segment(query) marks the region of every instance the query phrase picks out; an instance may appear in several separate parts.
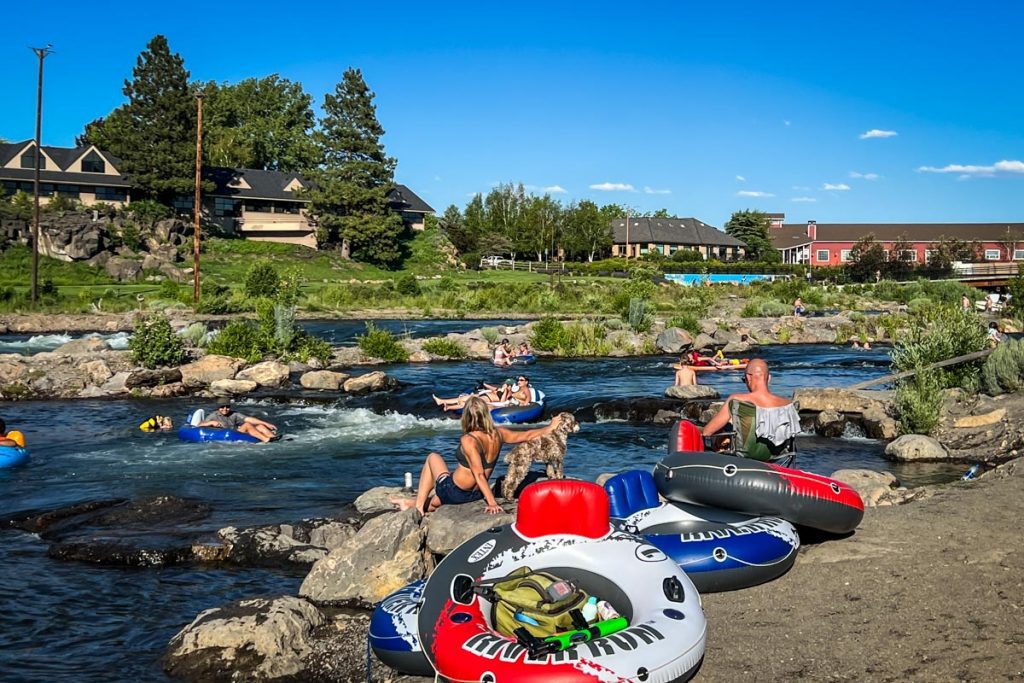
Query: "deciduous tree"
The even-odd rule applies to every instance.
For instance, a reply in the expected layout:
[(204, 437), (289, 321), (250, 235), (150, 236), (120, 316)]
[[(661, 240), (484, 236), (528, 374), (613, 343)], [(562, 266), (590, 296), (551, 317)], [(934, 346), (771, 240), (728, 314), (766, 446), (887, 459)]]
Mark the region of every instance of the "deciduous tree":
[(753, 210), (744, 210), (733, 213), (725, 227), (725, 232), (746, 244), (746, 255), (749, 260), (767, 261), (776, 262), (780, 260), (778, 252), (772, 244), (770, 237), (770, 220), (765, 212)]
[(597, 254), (609, 248), (612, 242), (611, 227), (611, 221), (615, 216), (606, 215), (621, 207), (615, 207), (607, 213), (590, 200), (583, 200), (578, 203), (571, 204), (566, 211), (565, 228), (565, 246), (570, 253), (586, 255), (587, 259), (592, 262)]
[(886, 267), (886, 254), (883, 246), (875, 241), (875, 233), (869, 233), (856, 242), (851, 249), (847, 266), (852, 280), (864, 282), (862, 281), (874, 280), (876, 271), (881, 270)]

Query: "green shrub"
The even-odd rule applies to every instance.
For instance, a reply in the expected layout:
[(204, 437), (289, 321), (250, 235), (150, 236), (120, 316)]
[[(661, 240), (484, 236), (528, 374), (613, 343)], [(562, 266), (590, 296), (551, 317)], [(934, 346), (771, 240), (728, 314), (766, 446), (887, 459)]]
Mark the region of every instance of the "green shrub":
[(671, 259), (674, 262), (699, 262), (705, 260), (699, 250), (683, 249), (679, 249), (672, 254)]
[(432, 338), (424, 342), (422, 346), (423, 350), (434, 355), (450, 358), (464, 358), (466, 354), (465, 349), (456, 341), (452, 339), (442, 338)]
[(981, 388), (990, 395), (995, 396), (999, 394), (1019, 391), (1024, 385), (1024, 341), (1017, 339), (1012, 339), (998, 345), (992, 353), (986, 359), (982, 367), (981, 376)]
[(560, 354), (567, 357), (583, 357), (604, 356), (608, 355), (612, 346), (605, 340), (606, 330), (602, 322), (580, 321), (564, 325), (557, 349)]
[(395, 338), (388, 330), (376, 327), (372, 322), (366, 322), (366, 334), (357, 336), (357, 342), (360, 349), (368, 356), (381, 359), (390, 362), (405, 362), (408, 358), (408, 352)]
[(133, 361), (149, 368), (153, 368), (161, 366), (173, 366), (181, 363), (185, 357), (183, 340), (174, 332), (167, 317), (161, 314), (156, 314), (137, 321), (134, 332), (129, 341), (129, 347)]
[(273, 265), (267, 261), (259, 261), (252, 265), (247, 274), (244, 285), (244, 290), (247, 297), (254, 298), (262, 297), (271, 298), (277, 296), (281, 281), (279, 274)]
[(200, 322), (194, 322), (189, 325), (182, 334), (181, 337), (192, 346), (201, 348), (206, 346), (209, 340), (209, 332), (205, 324)]
[(626, 321), (633, 330), (639, 333), (649, 331), (653, 325), (653, 317), (646, 313), (646, 300), (639, 297), (632, 297), (629, 302), (629, 306)]
[(404, 296), (418, 296), (421, 292), (421, 288), (416, 278), (413, 274), (409, 273), (398, 278), (395, 284), (395, 288), (398, 293)]
[(492, 346), (496, 344), (499, 338), (499, 333), (496, 327), (483, 327), (480, 331), (485, 340)]
[(899, 431), (904, 434), (927, 434), (938, 424), (943, 397), (941, 372), (934, 370), (924, 370), (922, 366), (913, 377), (903, 380), (897, 385), (895, 395), (895, 405), (899, 415)]
[(672, 317), (666, 322), (666, 326), (670, 328), (679, 328), (685, 330), (694, 336), (700, 334), (702, 330), (698, 318), (690, 314), (681, 314)]
[(169, 300), (178, 300), (181, 293), (181, 286), (173, 280), (167, 279), (160, 282), (158, 290), (158, 298)]
[(908, 311), (913, 314), (923, 314), (927, 309), (933, 305), (932, 300), (927, 297), (917, 297), (910, 300), (907, 304)]
[(250, 363), (262, 361), (271, 345), (267, 335), (262, 331), (258, 325), (250, 321), (235, 320), (231, 322), (220, 331), (207, 345), (207, 351), (212, 354), (223, 355), (243, 359)]
[(331, 346), (327, 341), (304, 332), (298, 336), (297, 341), (293, 342), (294, 350), (289, 353), (287, 357), (292, 358), (301, 362), (305, 363), (314, 358), (325, 364), (329, 362), (333, 354), (333, 350)]
[(151, 225), (159, 220), (173, 217), (173, 210), (170, 208), (154, 200), (137, 200), (130, 203), (126, 208), (126, 212), (132, 215), (138, 220), (144, 224)]
[[(933, 363), (983, 350), (987, 347), (986, 333), (977, 316), (971, 311), (963, 311), (957, 306), (932, 306), (910, 320), (910, 329), (898, 334), (891, 355), (893, 369), (901, 372), (927, 366)], [(978, 373), (980, 360), (953, 366), (938, 371), (939, 383), (944, 387), (963, 387), (967, 381)]]
[(760, 298), (755, 298), (748, 301), (741, 310), (740, 317), (781, 317), (791, 313), (791, 307), (778, 301)]
[(792, 330), (787, 326), (783, 325), (779, 330), (777, 336), (779, 343), (785, 344), (789, 342), (792, 337)]
[(544, 351), (556, 351), (563, 342), (564, 336), (564, 327), (562, 322), (555, 318), (546, 317), (534, 324), (531, 333), (531, 343), (534, 348)]

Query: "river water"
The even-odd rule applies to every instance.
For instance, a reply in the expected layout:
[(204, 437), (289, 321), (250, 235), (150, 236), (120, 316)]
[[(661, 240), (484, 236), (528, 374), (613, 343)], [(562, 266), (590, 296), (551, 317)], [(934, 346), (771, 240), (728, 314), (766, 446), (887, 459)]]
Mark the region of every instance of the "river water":
[[(458, 422), (437, 413), (429, 394), (455, 394), (482, 379), (499, 381), (511, 375), (480, 361), (380, 367), (403, 383), (394, 394), (320, 402), (279, 403), (257, 398), (238, 401), (239, 411), (268, 417), (292, 439), (262, 446), (230, 444), (197, 445), (180, 442), (174, 434), (144, 435), (135, 426), (153, 412), (183, 416), (191, 406), (188, 401), (93, 401), (16, 403), (3, 406), (7, 424), (26, 433), (33, 459), (26, 467), (0, 471), (0, 519), (25, 510), (41, 510), (91, 500), (171, 494), (211, 503), (212, 516), (181, 531), (209, 535), (222, 526), (282, 522), (335, 513), (365, 489), (380, 484), (401, 485), (404, 471), (418, 472), (425, 454), (433, 449), (450, 456), (458, 436)], [(200, 611), (238, 598), (295, 593), (305, 572), (184, 567), (141, 570), (114, 569), (48, 559), (45, 542), (33, 534), (0, 529), (0, 680), (51, 681), (166, 680), (157, 663), (169, 639)], [(542, 361), (525, 368), (533, 383), (549, 395), (549, 411), (582, 408), (608, 398), (658, 395), (671, 380), (670, 356), (637, 358)], [(568, 474), (589, 479), (604, 471), (651, 467), (665, 453), (667, 427), (611, 421), (585, 424), (571, 439), (566, 462)], [(854, 351), (836, 346), (766, 346), (760, 353), (772, 366), (774, 390), (785, 394), (800, 386), (841, 386), (886, 374), (888, 350)], [(908, 486), (959, 476), (960, 466), (897, 466), (881, 458), (882, 444), (853, 434), (832, 441), (809, 435), (799, 437), (797, 466), (826, 475), (844, 466), (893, 471)], [(315, 323), (313, 331), (343, 343), (363, 327), (347, 321), (331, 330), (329, 323)], [(480, 326), (480, 321), (437, 321), (413, 332), (417, 336)], [(701, 377), (725, 394), (742, 389), (741, 372)]]

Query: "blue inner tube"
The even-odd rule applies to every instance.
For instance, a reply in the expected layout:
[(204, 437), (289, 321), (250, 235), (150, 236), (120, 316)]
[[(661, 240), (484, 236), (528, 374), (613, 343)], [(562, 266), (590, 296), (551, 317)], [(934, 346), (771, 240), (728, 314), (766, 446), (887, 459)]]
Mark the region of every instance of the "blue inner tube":
[(425, 580), (420, 579), (392, 593), (379, 604), (372, 614), (368, 637), (370, 646), (381, 661), (397, 671), (418, 676), (434, 676), (434, 671), (422, 649), (417, 630), (417, 622)]
[(702, 593), (742, 589), (772, 580), (787, 572), (795, 562), (800, 543), (798, 534), (792, 524), (777, 517), (755, 517), (714, 508), (660, 501), (653, 476), (647, 471), (630, 471), (612, 478), (604, 485), (610, 499), (611, 513), (618, 527), (640, 535), (675, 561)]
[(28, 451), (24, 448), (13, 446), (0, 446), (0, 468), (8, 468), (18, 466), (27, 462), (30, 458)]
[(250, 435), (233, 430), (224, 429), (209, 427), (203, 427), (183, 426), (178, 431), (179, 438), (184, 441), (191, 442), (233, 442), (260, 443), (260, 440)]
[(522, 354), (524, 355), (515, 356), (512, 360), (513, 364), (533, 364), (536, 362), (536, 358), (534, 354)]
[(509, 406), (492, 409), (490, 413), (495, 424), (516, 424), (534, 421), (540, 419), (544, 411), (544, 405), (541, 403), (530, 403), (524, 406)]

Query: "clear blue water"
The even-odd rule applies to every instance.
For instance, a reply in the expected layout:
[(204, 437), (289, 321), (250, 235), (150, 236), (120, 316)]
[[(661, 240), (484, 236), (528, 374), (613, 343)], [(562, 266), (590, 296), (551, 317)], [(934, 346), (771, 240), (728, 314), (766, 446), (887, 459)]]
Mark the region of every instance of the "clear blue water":
[[(343, 400), (330, 404), (284, 404), (253, 400), (240, 402), (239, 409), (279, 423), (293, 440), (260, 446), (231, 444), (189, 445), (171, 435), (145, 435), (135, 425), (154, 412), (183, 416), (193, 404), (189, 401), (88, 401), (5, 404), (3, 418), (26, 433), (33, 459), (26, 467), (0, 471), (0, 517), (19, 511), (52, 508), (88, 500), (170, 494), (206, 501), (214, 507), (209, 519), (188, 525), (187, 532), (199, 535), (227, 526), (290, 521), (314, 515), (331, 515), (371, 485), (401, 484), (404, 471), (417, 472), (427, 451), (451, 454), (458, 435), (458, 422), (438, 414), (429, 394), (455, 394), (481, 379), (500, 381), (507, 376), (483, 361), (383, 367), (404, 384), (395, 394)], [(43, 540), (21, 531), (0, 531), (0, 679), (34, 681), (166, 680), (156, 664), (170, 638), (200, 611), (242, 597), (296, 593), (302, 574), (260, 569), (177, 568), (126, 570), (50, 560)], [(540, 361), (526, 372), (550, 398), (550, 410), (582, 407), (613, 397), (659, 395), (672, 378), (671, 357)], [(857, 351), (831, 346), (768, 346), (759, 354), (771, 363), (774, 389), (785, 394), (800, 386), (841, 386), (884, 374), (888, 366), (887, 350)], [(604, 471), (651, 467), (665, 453), (667, 427), (613, 422), (586, 423), (570, 442), (566, 468), (571, 475), (591, 478)], [(882, 459), (880, 443), (857, 437), (829, 440), (808, 436), (799, 438), (798, 467), (825, 474), (846, 466), (893, 471), (908, 484), (959, 477), (961, 466), (900, 466)], [(726, 393), (741, 389), (741, 373), (714, 373), (701, 378)], [(358, 323), (337, 323), (336, 338), (361, 330)], [(454, 321), (473, 328), (480, 322)]]

